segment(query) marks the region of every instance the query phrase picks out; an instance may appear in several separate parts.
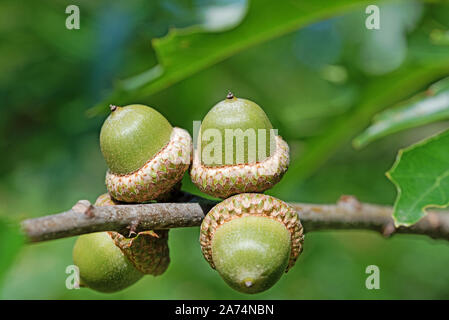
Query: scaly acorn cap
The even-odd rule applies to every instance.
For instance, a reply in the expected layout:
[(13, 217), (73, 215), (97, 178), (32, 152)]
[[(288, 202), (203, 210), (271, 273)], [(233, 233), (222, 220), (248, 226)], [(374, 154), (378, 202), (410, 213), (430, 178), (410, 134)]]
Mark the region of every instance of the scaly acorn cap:
[[(169, 256), (168, 237), (169, 230), (163, 230), (151, 231), (147, 231), (139, 232), (135, 237), (127, 238), (117, 232), (107, 232), (108, 234), (114, 242), (132, 263), (137, 270), (144, 274), (150, 274), (155, 276), (163, 274), (169, 266), (170, 260)], [(111, 198), (109, 194), (103, 194), (97, 198), (95, 205), (100, 206), (117, 205), (118, 203)]]
[(276, 136), (276, 150), (273, 155), (260, 162), (252, 164), (247, 164), (231, 165), (219, 167), (207, 167), (201, 164), (198, 155), (199, 149), (194, 151), (193, 161), (190, 176), (195, 185), (203, 192), (212, 196), (224, 199), (233, 195), (241, 193), (262, 192), (269, 189), (279, 182), (287, 170), (289, 163), (289, 149), (288, 145), (280, 136)]
[(180, 128), (173, 128), (163, 116), (155, 110), (149, 107), (141, 105), (132, 105), (124, 107), (111, 106), (112, 112), (103, 125), (100, 136), (100, 144), (102, 152), (109, 168), (106, 175), (105, 183), (110, 194), (114, 199), (124, 202), (144, 202), (163, 199), (181, 179), (189, 167), (191, 160), (192, 141), (188, 132)]
[(112, 199), (111, 196), (107, 193), (104, 194), (100, 195), (96, 200), (94, 205), (97, 206), (109, 206), (118, 205), (121, 203)]
[[(192, 181), (201, 191), (212, 196), (224, 199), (232, 195), (247, 192), (262, 192), (272, 187), (281, 180), (289, 165), (289, 146), (280, 136), (272, 136), (272, 126), (264, 111), (255, 103), (249, 100), (237, 98), (230, 92), (226, 99), (220, 102), (211, 109), (202, 122), (197, 147), (194, 151), (192, 167), (190, 173)], [(212, 133), (219, 133), (222, 143), (220, 150), (223, 153), (216, 157), (215, 153), (219, 152), (214, 149), (213, 156), (209, 163), (203, 159), (203, 148), (208, 147), (202, 140), (202, 136), (209, 128)], [(236, 156), (237, 146), (233, 144), (238, 139), (229, 139), (226, 134), (227, 129), (233, 132), (253, 132), (256, 139), (255, 143), (243, 143), (243, 157), (244, 163)], [(259, 151), (260, 146), (266, 146), (265, 155), (261, 157)], [(229, 157), (232, 156), (232, 162), (226, 162)], [(230, 150), (234, 152), (229, 155), (225, 154)], [(250, 162), (250, 154), (254, 155)], [(260, 138), (265, 139), (259, 143)], [(220, 162), (215, 164), (216, 159)]]
[(144, 274), (156, 276), (163, 274), (167, 269), (170, 263), (168, 241), (168, 230), (161, 230), (153, 231), (148, 231), (139, 232), (134, 238), (127, 238), (116, 232), (108, 232), (114, 242), (122, 251), (138, 270)]
[(108, 170), (106, 176), (106, 185), (109, 192), (114, 199), (125, 202), (143, 202), (163, 199), (182, 178), (189, 167), (190, 163), (191, 147), (192, 140), (189, 134), (186, 130), (179, 128), (173, 128), (169, 143), (152, 158), (140, 169), (130, 174), (124, 175), (115, 174)]
[(301, 252), (304, 239), (303, 229), (295, 210), (283, 201), (267, 195), (250, 193), (246, 193), (233, 196), (223, 201), (210, 210), (202, 222), (200, 234), (200, 241), (204, 257), (208, 261), (212, 268), (216, 269), (227, 283), (236, 290), (246, 293), (255, 293), (263, 291), (269, 288), (280, 278), (282, 274), (292, 268)]

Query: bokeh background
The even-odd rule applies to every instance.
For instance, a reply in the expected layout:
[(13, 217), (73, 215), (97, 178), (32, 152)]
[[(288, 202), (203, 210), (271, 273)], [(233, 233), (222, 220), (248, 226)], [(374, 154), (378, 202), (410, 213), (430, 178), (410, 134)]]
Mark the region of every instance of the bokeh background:
[[(231, 90), (238, 96), (253, 100), (263, 107), (276, 128), (291, 146), (293, 165), (280, 184), (267, 193), (288, 201), (333, 203), (343, 194), (353, 194), (363, 201), (392, 205), (397, 191), (385, 176), (399, 149), (447, 127), (449, 123), (438, 123), (391, 136), (360, 150), (352, 149), (351, 139), (367, 125), (375, 113), (426, 88), (428, 84), (449, 73), (449, 66), (421, 72), (449, 51), (441, 31), (449, 29), (449, 4), (412, 1), (382, 1), (381, 6), (381, 30), (370, 31), (365, 28), (366, 5), (350, 5), (341, 10), (331, 10), (311, 23), (275, 38), (246, 48), (226, 59), (146, 97), (140, 96), (137, 101), (127, 96), (125, 103), (143, 103), (158, 109), (174, 125), (192, 131), (192, 121), (202, 119), (209, 109)], [(104, 180), (106, 166), (99, 149), (99, 131), (107, 113), (106, 99), (118, 80), (141, 73), (159, 63), (150, 40), (167, 35), (169, 28), (183, 28), (217, 22), (222, 29), (211, 32), (232, 32), (252, 10), (245, 1), (168, 0), (164, 1), (33, 1), (1, 0), (0, 5), (0, 215), (11, 221), (65, 211), (81, 198), (93, 201), (105, 191)], [(157, 277), (148, 276), (124, 291), (114, 294), (101, 294), (87, 289), (67, 290), (65, 268), (72, 263), (71, 253), (75, 238), (70, 238), (23, 246), (5, 275), (0, 288), (0, 297), (4, 299), (311, 299), (449, 299), (449, 244), (422, 236), (400, 235), (387, 239), (376, 233), (365, 231), (332, 231), (307, 233), (303, 253), (295, 267), (267, 292), (252, 296), (239, 294), (228, 287), (202, 257), (198, 241), (199, 228), (173, 229), (170, 233), (171, 266), (164, 275)], [(65, 9), (68, 4), (77, 4), (81, 11), (81, 30), (67, 30)], [(373, 264), (379, 266), (381, 274), (381, 290), (367, 290), (365, 268)], [(186, 176), (182, 187), (187, 191), (200, 194)], [(9, 237), (3, 237), (0, 250), (8, 250)], [(211, 10), (233, 4), (233, 10)]]

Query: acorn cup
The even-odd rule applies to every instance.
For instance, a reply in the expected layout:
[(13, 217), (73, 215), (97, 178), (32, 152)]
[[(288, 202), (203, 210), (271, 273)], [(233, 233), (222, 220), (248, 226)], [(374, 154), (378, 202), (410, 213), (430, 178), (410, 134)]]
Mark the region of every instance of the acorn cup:
[(112, 198), (123, 202), (140, 203), (155, 200), (164, 200), (170, 192), (182, 178), (184, 173), (188, 170), (191, 160), (192, 139), (186, 130), (172, 126), (159, 112), (147, 106), (135, 104), (123, 107), (111, 106), (111, 113), (102, 126), (100, 137), (100, 145), (102, 153), (109, 168), (106, 175), (106, 186)]
[(213, 207), (201, 223), (200, 240), (203, 255), (212, 268), (216, 269), (225, 282), (234, 289), (243, 293), (258, 293), (266, 290), (273, 286), (283, 274), (293, 267), (302, 250), (304, 238), (302, 226), (295, 210), (283, 201), (267, 195), (252, 193), (245, 193), (230, 197)]
[[(149, 274), (156, 276), (160, 275), (166, 271), (170, 262), (168, 242), (168, 230), (159, 230), (139, 232), (134, 238), (127, 238), (116, 232), (101, 232), (83, 235), (78, 238), (73, 249), (73, 261), (79, 268), (81, 286), (88, 287), (99, 292), (110, 293), (122, 290), (132, 285), (144, 276)], [(97, 206), (102, 206), (115, 205), (120, 204), (110, 198), (109, 193), (99, 196), (95, 204)]]
[(224, 199), (232, 195), (247, 192), (262, 192), (272, 187), (281, 180), (289, 165), (289, 146), (274, 130), (267, 116), (260, 106), (249, 100), (237, 98), (230, 92), (226, 99), (215, 105), (207, 114), (201, 124), (197, 146), (194, 151), (192, 167), (190, 173), (192, 181), (203, 192), (212, 196)]

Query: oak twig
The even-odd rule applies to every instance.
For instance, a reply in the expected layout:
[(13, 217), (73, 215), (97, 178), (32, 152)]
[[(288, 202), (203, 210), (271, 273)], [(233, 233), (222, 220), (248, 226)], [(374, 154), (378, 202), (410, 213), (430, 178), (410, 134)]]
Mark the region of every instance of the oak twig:
[[(115, 231), (128, 235), (131, 225), (135, 232), (154, 229), (162, 229), (199, 226), (206, 213), (218, 202), (208, 200), (186, 193), (182, 193), (173, 203), (129, 204), (99, 207), (91, 205), (88, 200), (81, 200), (70, 210), (61, 213), (23, 221), (21, 226), (30, 243), (68, 237), (89, 233), (103, 231)], [(359, 202), (354, 196), (342, 196), (336, 204), (321, 204), (289, 203), (295, 208), (304, 227), (304, 232), (323, 230), (348, 229), (355, 229), (374, 230), (386, 236), (396, 233), (423, 234), (431, 237), (449, 240), (449, 213), (443, 212), (429, 212), (427, 216), (411, 227), (403, 227), (395, 228), (393, 220), (391, 207), (364, 203)]]

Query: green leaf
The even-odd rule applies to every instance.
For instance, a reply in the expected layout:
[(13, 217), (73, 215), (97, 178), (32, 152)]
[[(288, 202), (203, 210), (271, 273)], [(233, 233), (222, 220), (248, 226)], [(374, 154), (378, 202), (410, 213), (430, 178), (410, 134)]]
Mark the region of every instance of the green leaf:
[(6, 273), (9, 268), (13, 262), (16, 255), (19, 251), (21, 247), (24, 242), (24, 238), (17, 224), (14, 224), (4, 219), (0, 219), (0, 289)]
[(238, 53), (243, 50), (293, 31), (303, 26), (347, 11), (357, 6), (372, 4), (372, 1), (362, 0), (322, 0), (318, 2), (297, 0), (285, 1), (258, 0), (250, 2), (247, 15), (239, 25), (232, 29), (224, 32), (204, 32), (203, 28), (193, 27), (182, 29), (171, 29), (165, 37), (158, 39), (153, 39), (152, 43), (159, 62), (156, 66), (134, 77), (118, 82), (115, 89), (109, 98), (88, 111), (88, 115), (92, 116), (106, 111), (106, 106), (111, 103), (120, 103), (132, 100), (136, 101), (162, 90), (179, 81)]
[(409, 147), (403, 150), (400, 150), (396, 161), (392, 168), (387, 174), (388, 178), (394, 183), (398, 191), (398, 195), (395, 203), (393, 215), (396, 226), (402, 225), (407, 226), (411, 225), (417, 222), (426, 215), (425, 209), (431, 207), (443, 208), (449, 206), (449, 130), (448, 130)]
[(371, 142), (394, 133), (404, 130), (427, 124), (433, 122), (449, 118), (449, 78), (445, 78), (431, 86), (426, 92), (420, 94), (403, 103), (399, 106), (385, 111), (375, 116), (373, 124), (369, 127), (361, 134), (352, 141), (355, 148), (362, 148)]

